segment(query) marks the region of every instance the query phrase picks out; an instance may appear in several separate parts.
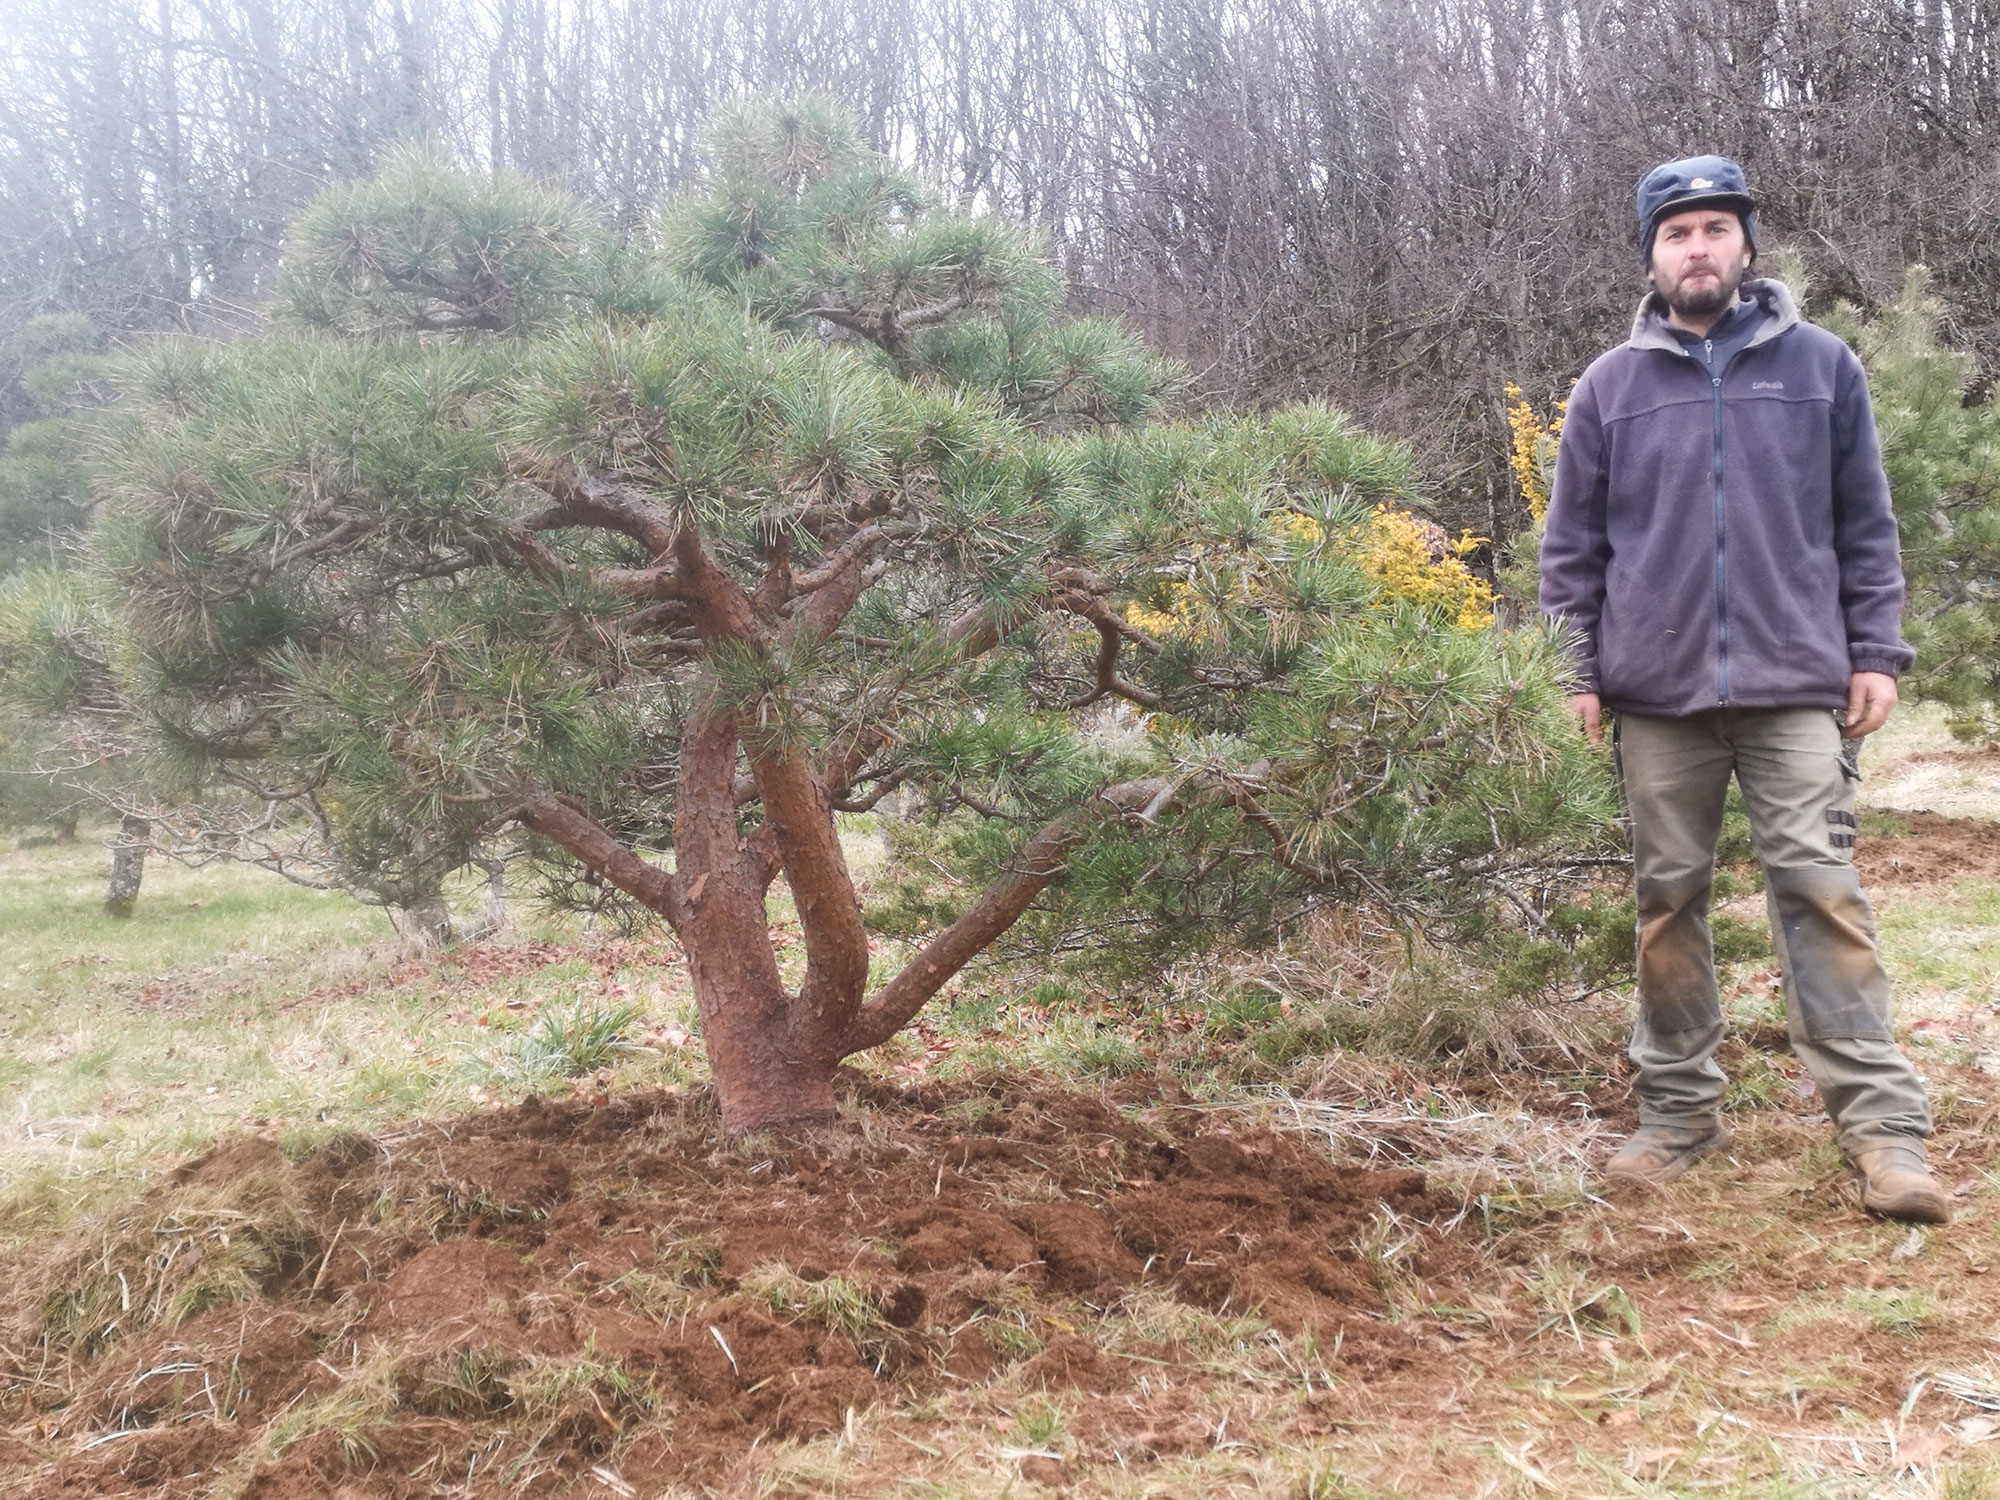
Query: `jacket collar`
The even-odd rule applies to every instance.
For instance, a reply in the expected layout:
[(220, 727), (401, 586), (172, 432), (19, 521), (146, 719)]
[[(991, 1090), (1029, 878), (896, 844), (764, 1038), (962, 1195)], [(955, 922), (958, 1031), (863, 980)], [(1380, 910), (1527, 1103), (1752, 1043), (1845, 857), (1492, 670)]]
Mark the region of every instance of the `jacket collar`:
[[(1773, 340), (1801, 320), (1795, 300), (1787, 287), (1775, 278), (1745, 280), (1741, 290), (1763, 308), (1766, 316), (1762, 325), (1744, 347), (1755, 347)], [(1668, 308), (1658, 291), (1650, 291), (1641, 301), (1626, 345), (1636, 349), (1662, 349), (1685, 355), (1686, 350), (1667, 324)]]

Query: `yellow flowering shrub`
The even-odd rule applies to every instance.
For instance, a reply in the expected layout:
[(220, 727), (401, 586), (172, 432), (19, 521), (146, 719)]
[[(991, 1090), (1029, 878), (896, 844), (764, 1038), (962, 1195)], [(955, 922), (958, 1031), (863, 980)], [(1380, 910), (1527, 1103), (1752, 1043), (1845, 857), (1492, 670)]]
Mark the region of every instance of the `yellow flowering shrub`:
[(1196, 594), (1191, 585), (1176, 581), (1166, 585), (1170, 608), (1166, 611), (1148, 609), (1135, 601), (1125, 605), (1124, 616), (1129, 623), (1159, 639), (1190, 632), (1196, 620)]
[(1534, 521), (1539, 524), (1545, 518), (1556, 452), (1568, 402), (1554, 402), (1555, 416), (1545, 421), (1526, 398), (1519, 384), (1511, 381), (1505, 386), (1510, 434), (1510, 464), (1522, 497)]
[(1455, 541), (1434, 524), (1385, 505), (1378, 505), (1366, 523), (1349, 536), (1355, 560), (1376, 582), (1384, 602), (1403, 601), (1434, 608), (1452, 617), (1460, 628), (1476, 631), (1493, 623), (1495, 593), (1488, 583), (1470, 570), (1464, 559), (1488, 540), (1467, 532)]
[[(1437, 610), (1462, 629), (1481, 630), (1493, 622), (1495, 594), (1491, 586), (1468, 567), (1465, 558), (1487, 541), (1468, 532), (1455, 541), (1436, 525), (1382, 503), (1359, 525), (1345, 530), (1338, 539), (1344, 551), (1377, 586), (1380, 603), (1407, 602)], [(1124, 611), (1127, 622), (1155, 637), (1207, 640), (1225, 630), (1228, 610), (1269, 605), (1267, 582), (1271, 564), (1243, 562), (1233, 568), (1205, 570), (1196, 581), (1173, 580), (1165, 585), (1166, 609), (1155, 609), (1133, 602)], [(1323, 528), (1312, 518), (1292, 511), (1277, 518), (1277, 528), (1295, 543), (1312, 548), (1326, 539)]]

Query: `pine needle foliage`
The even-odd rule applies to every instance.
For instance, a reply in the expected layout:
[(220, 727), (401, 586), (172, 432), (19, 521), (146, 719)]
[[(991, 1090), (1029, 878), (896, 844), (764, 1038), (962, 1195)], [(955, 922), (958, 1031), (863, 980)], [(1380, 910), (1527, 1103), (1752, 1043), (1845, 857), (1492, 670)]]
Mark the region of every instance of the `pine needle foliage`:
[(592, 275), (609, 242), (592, 214), (574, 197), (512, 172), (487, 177), (459, 171), (448, 144), (430, 137), (388, 151), (372, 178), (331, 187), (312, 202), (292, 228), (280, 283), (281, 304), (287, 317), (306, 325), (355, 334), (474, 330), (525, 334), (568, 317), (570, 300), (598, 290)]
[(5, 422), (4, 448), (0, 448), (0, 574), (27, 566), (58, 567), (68, 564), (90, 516), (88, 458), (90, 419), (110, 395), (104, 379), (109, 360), (106, 335), (81, 314), (42, 314), (27, 320), (0, 351), (0, 420)]
[[(1546, 635), (1498, 631), (1450, 540), (1405, 515), (1420, 491), (1408, 454), (1323, 406), (1186, 423), (1165, 417), (1176, 373), (1115, 324), (1062, 317), (1057, 277), (1025, 234), (954, 210), (868, 143), (843, 106), (812, 98), (743, 101), (713, 123), (709, 180), (661, 212), (644, 244), (622, 244), (556, 189), (461, 172), (432, 145), (395, 154), (371, 181), (330, 190), (293, 228), (283, 297), (262, 336), (233, 346), (162, 342), (125, 372), (136, 419), (110, 456), (95, 568), (123, 608), (127, 691), (193, 755), (257, 762), (314, 792), (357, 879), (415, 889), (501, 827), (529, 829), (550, 891), (665, 918), (686, 950), (728, 1129), (827, 1116), (838, 1059), (892, 1036), (955, 971), (1012, 929), (1037, 943), (1155, 956), (1276, 923), (1304, 903), (1366, 896), (1445, 907), (1489, 901), (1483, 885), (1606, 828), (1605, 769), (1564, 720), (1559, 660)], [(894, 795), (915, 813), (897, 840), (935, 871), (922, 952), (893, 976), (877, 972), (833, 820)], [(782, 874), (804, 928), (805, 978), (788, 987), (767, 931), (765, 895)]]
[(867, 145), (849, 108), (835, 96), (808, 94), (792, 100), (750, 97), (723, 109), (709, 127), (710, 165), (705, 191), (667, 206), (657, 222), (668, 260), (784, 328), (851, 339), (875, 349), (900, 375), (978, 391), (1024, 422), (1046, 427), (1119, 426), (1151, 417), (1182, 376), (1113, 319), (1056, 317), (1063, 295), (1060, 279), (1027, 232), (998, 218), (953, 212), (935, 189)]
[(1989, 738), (2000, 732), (2000, 408), (1989, 391), (1978, 390), (1975, 358), (1947, 346), (1940, 333), (1942, 308), (1929, 291), (1925, 271), (1911, 270), (1898, 299), (1867, 318), (1849, 304), (1838, 307), (1827, 323), (1855, 347), (1866, 369), (1899, 528), (1908, 589), (1904, 632), (1918, 653), (1915, 668), (1904, 678), (1906, 690), (1944, 705), (1955, 731), (1966, 737)]

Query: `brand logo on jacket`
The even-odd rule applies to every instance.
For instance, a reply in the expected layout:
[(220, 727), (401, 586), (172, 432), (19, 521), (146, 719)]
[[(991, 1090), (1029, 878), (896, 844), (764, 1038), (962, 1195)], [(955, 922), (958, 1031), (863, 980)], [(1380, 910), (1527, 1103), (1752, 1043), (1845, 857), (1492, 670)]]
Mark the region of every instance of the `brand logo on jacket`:
[(1784, 382), (1778, 381), (1761, 380), (1753, 382), (1751, 386), (1751, 390), (1785, 390)]

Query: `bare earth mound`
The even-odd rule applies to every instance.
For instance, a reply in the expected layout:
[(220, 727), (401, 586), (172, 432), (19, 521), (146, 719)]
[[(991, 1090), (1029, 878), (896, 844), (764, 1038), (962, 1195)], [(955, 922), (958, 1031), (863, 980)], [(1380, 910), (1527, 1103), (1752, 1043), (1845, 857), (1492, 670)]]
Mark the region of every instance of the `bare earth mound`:
[[(871, 1405), (1020, 1372), (1029, 1385), (1086, 1396), (1118, 1391), (1179, 1352), (1169, 1345), (1120, 1356), (1062, 1332), (1069, 1316), (1141, 1294), (1220, 1314), (1258, 1314), (1279, 1330), (1338, 1346), (1347, 1369), (1394, 1371), (1422, 1353), (1423, 1340), (1382, 1317), (1383, 1294), (1357, 1246), (1383, 1212), (1417, 1226), (1449, 1210), (1416, 1172), (1336, 1169), (1313, 1138), (1246, 1128), (1242, 1116), (1163, 1109), (1124, 1114), (1089, 1098), (997, 1084), (876, 1096), (858, 1131), (721, 1150), (701, 1106), (675, 1094), (521, 1106), (376, 1139), (343, 1137), (294, 1162), (269, 1141), (242, 1138), (188, 1165), (120, 1217), (9, 1271), (0, 1372), (25, 1384), (32, 1413), (0, 1458), (0, 1495), (306, 1497), (604, 1493), (602, 1474), (643, 1491), (713, 1480), (759, 1443), (834, 1432)], [(1411, 1269), (1442, 1270), (1451, 1256), (1439, 1234), (1412, 1228), (1425, 1245)], [(1171, 1421), (1158, 1433), (1122, 1434), (1141, 1450), (1175, 1442)]]

